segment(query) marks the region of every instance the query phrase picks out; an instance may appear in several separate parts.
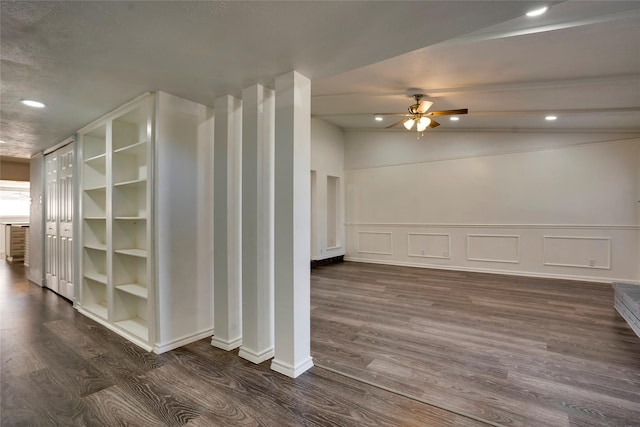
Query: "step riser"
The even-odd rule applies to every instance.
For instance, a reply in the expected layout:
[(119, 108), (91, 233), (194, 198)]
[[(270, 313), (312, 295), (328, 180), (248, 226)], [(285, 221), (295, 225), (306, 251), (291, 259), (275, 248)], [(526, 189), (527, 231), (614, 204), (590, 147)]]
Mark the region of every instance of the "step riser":
[(618, 312), (627, 322), (635, 333), (640, 337), (640, 286), (620, 283), (614, 283), (614, 307)]

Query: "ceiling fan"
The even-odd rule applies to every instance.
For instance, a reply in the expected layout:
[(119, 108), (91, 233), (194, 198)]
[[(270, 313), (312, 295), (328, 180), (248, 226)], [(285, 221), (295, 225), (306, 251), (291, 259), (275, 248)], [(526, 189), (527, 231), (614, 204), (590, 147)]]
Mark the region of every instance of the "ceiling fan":
[(441, 125), (431, 117), (436, 116), (459, 115), (468, 114), (468, 109), (461, 109), (437, 111), (427, 112), (429, 108), (433, 105), (433, 102), (423, 99), (424, 94), (414, 94), (413, 97), (415, 101), (408, 109), (408, 113), (382, 113), (374, 115), (376, 116), (401, 116), (406, 117), (386, 127), (388, 129), (403, 124), (407, 130), (411, 130), (415, 124), (417, 132), (422, 132), (428, 128), (434, 128)]

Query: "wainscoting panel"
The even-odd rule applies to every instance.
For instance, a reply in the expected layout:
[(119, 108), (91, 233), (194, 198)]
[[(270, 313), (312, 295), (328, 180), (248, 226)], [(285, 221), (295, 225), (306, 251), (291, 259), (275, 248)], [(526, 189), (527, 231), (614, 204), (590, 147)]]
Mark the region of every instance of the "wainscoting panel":
[(390, 232), (380, 232), (358, 231), (357, 253), (391, 255), (393, 254), (392, 233)]
[(451, 235), (447, 233), (408, 233), (408, 257), (417, 257), (434, 258), (449, 259), (451, 250)]
[(640, 226), (632, 225), (531, 224), (480, 224), (360, 223), (345, 223), (346, 235), (345, 261), (355, 261), (454, 270), (595, 281), (610, 283), (616, 281), (640, 284), (640, 267), (638, 260), (640, 245)]
[(573, 236), (544, 236), (544, 265), (555, 266), (587, 268), (606, 269), (611, 269), (611, 239), (607, 237)]
[(467, 234), (467, 259), (470, 261), (477, 261), (507, 263), (519, 263), (519, 243), (520, 235), (503, 235), (481, 234)]

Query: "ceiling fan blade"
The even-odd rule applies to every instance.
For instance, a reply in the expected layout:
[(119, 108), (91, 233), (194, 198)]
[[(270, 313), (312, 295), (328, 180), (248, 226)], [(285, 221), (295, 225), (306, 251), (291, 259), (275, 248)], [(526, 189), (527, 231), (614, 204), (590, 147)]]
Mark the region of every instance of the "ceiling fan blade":
[(410, 114), (404, 113), (377, 113), (373, 115), (376, 116), (391, 116), (406, 117), (410, 117)]
[(430, 128), (434, 128), (438, 126), (441, 126), (439, 125), (441, 124), (436, 121), (432, 119), (431, 120), (429, 126)]
[(404, 123), (404, 122), (409, 119), (401, 119), (401, 120), (394, 123), (386, 127), (385, 128), (385, 129), (389, 129)]
[(417, 109), (417, 113), (424, 114), (433, 104), (433, 102), (426, 100), (421, 100), (421, 101)]
[(454, 110), (450, 110), (436, 111), (428, 113), (427, 114), (427, 115), (432, 116), (438, 116), (457, 115), (468, 114), (468, 109), (456, 109)]

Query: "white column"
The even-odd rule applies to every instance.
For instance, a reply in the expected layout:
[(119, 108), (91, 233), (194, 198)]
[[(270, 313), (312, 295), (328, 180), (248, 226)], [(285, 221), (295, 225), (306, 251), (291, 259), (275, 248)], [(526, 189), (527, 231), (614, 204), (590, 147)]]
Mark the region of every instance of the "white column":
[(274, 356), (274, 326), (273, 251), (273, 216), (274, 204), (273, 200), (274, 126), (274, 91), (259, 85), (255, 85), (243, 90), (242, 169), (242, 307), (243, 343), (238, 355), (254, 363), (260, 363)]
[(313, 366), (310, 350), (310, 80), (294, 71), (276, 77), (275, 122), (275, 262), (275, 357), (271, 365), (271, 369), (294, 378)]
[(225, 96), (215, 100), (214, 105), (214, 334), (211, 345), (226, 350), (231, 350), (242, 345), (241, 269), (241, 129), (242, 113), (240, 100), (230, 96)]

